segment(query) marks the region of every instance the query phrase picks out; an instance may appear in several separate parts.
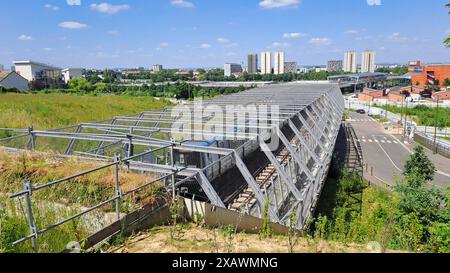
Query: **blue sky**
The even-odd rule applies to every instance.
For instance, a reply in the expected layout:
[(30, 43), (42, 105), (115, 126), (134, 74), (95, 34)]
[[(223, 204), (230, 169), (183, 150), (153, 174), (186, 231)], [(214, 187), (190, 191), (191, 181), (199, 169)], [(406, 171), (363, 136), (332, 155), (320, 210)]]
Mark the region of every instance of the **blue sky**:
[(296, 61), (302, 65), (322, 64), (331, 59), (342, 59), (344, 51), (352, 49), (359, 51), (373, 48), (377, 53), (377, 62), (406, 62), (415, 58), (427, 62), (450, 62), (450, 49), (444, 48), (442, 42), (445, 36), (450, 33), (450, 16), (444, 6), (448, 0), (148, 0), (99, 0), (16, 0), (3, 2), (0, 14), (3, 25), (0, 43), (0, 63), (9, 68), (13, 60), (31, 59), (64, 67), (148, 67), (159, 62), (166, 67), (221, 67), (224, 62), (244, 62), (248, 52), (285, 50), (287, 61)]

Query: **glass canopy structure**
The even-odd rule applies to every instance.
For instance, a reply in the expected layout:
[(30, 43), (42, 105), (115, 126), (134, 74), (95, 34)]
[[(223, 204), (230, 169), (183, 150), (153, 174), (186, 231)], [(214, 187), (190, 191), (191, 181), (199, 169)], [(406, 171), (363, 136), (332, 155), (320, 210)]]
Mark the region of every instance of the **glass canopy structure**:
[(268, 214), (272, 222), (288, 226), (294, 214), (298, 228), (303, 229), (313, 213), (328, 173), (344, 109), (344, 100), (338, 85), (323, 83), (293, 83), (266, 86), (207, 100), (190, 102), (161, 110), (144, 112), (130, 116), (118, 116), (106, 121), (83, 123), (68, 127), (51, 130), (17, 129), (2, 129), (14, 132), (16, 135), (0, 140), (0, 145), (13, 149), (24, 149), (42, 151), (50, 151), (68, 156), (77, 156), (90, 160), (105, 161), (122, 160), (123, 167), (134, 172), (151, 173), (163, 180), (168, 190), (176, 194), (261, 218), (264, 208), (268, 203)]

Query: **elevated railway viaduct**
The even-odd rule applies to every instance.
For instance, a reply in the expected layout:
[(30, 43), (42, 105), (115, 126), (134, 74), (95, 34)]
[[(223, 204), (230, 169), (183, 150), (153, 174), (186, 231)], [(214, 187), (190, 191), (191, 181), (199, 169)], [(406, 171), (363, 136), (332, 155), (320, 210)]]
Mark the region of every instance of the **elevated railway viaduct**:
[(296, 83), (265, 86), (230, 95), (168, 108), (163, 110), (144, 112), (132, 116), (116, 117), (107, 121), (78, 124), (70, 127), (45, 131), (29, 129), (6, 129), (19, 134), (0, 140), (0, 145), (16, 149), (45, 150), (50, 149), (59, 153), (84, 157), (88, 159), (121, 162), (128, 170), (154, 174), (161, 179), (172, 193), (210, 203), (216, 206), (238, 211), (261, 218), (266, 205), (270, 221), (288, 226), (294, 218), (299, 229), (304, 228), (313, 213), (327, 176), (344, 109), (344, 101), (338, 85), (325, 83), (311, 84)]

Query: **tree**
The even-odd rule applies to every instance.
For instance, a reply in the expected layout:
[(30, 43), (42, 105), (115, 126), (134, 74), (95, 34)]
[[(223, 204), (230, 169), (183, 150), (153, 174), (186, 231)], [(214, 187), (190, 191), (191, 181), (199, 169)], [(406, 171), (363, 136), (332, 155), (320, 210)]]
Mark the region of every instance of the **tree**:
[(448, 78), (447, 77), (444, 81), (443, 85), (446, 87), (449, 87), (450, 85), (450, 79)]
[(92, 91), (92, 84), (85, 79), (81, 78), (76, 78), (71, 80), (70, 80), (68, 84), (69, 89), (73, 89), (78, 92), (88, 92)]
[(94, 88), (95, 92), (102, 93), (106, 93), (108, 89), (108, 84), (101, 82), (99, 82), (94, 85), (95, 89)]
[(436, 171), (436, 167), (429, 159), (426, 155), (423, 147), (418, 145), (414, 149), (414, 153), (410, 156), (405, 165), (404, 175), (407, 177), (413, 175), (420, 179), (415, 180), (417, 181), (423, 180), (425, 182), (434, 180), (434, 175)]

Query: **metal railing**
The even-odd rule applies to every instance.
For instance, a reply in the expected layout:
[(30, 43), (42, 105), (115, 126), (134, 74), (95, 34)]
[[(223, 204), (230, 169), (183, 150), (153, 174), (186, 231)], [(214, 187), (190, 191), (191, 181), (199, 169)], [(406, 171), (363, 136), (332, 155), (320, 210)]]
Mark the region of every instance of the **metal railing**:
[[(36, 186), (33, 186), (32, 181), (28, 180), (23, 181), (23, 190), (19, 192), (9, 195), (9, 198), (12, 199), (24, 197), (26, 219), (30, 230), (30, 234), (11, 243), (15, 245), (31, 240), (33, 252), (38, 252), (38, 244), (37, 240), (39, 235), (54, 229), (66, 223), (83, 216), (95, 210), (105, 206), (111, 203), (115, 203), (115, 210), (117, 221), (121, 220), (120, 206), (123, 198), (131, 194), (136, 193), (153, 185), (158, 182), (171, 177), (178, 172), (178, 171), (162, 176), (156, 179), (141, 185), (131, 190), (125, 192), (121, 190), (119, 173), (120, 169), (120, 166), (125, 166), (133, 160), (155, 152), (155, 150), (150, 150), (137, 155), (122, 159), (117, 154), (114, 158), (113, 162), (77, 174)], [(88, 175), (112, 167), (113, 167), (114, 175), (114, 196), (74, 215), (49, 226), (42, 228), (37, 227), (34, 217), (31, 199), (33, 193), (63, 183), (68, 182), (76, 178)]]
[(426, 147), (431, 150), (435, 153), (439, 154), (445, 157), (450, 158), (450, 147), (449, 142), (445, 141), (443, 141), (437, 138), (435, 140), (434, 136), (431, 136), (421, 132), (415, 132), (414, 136), (414, 140), (418, 143)]

